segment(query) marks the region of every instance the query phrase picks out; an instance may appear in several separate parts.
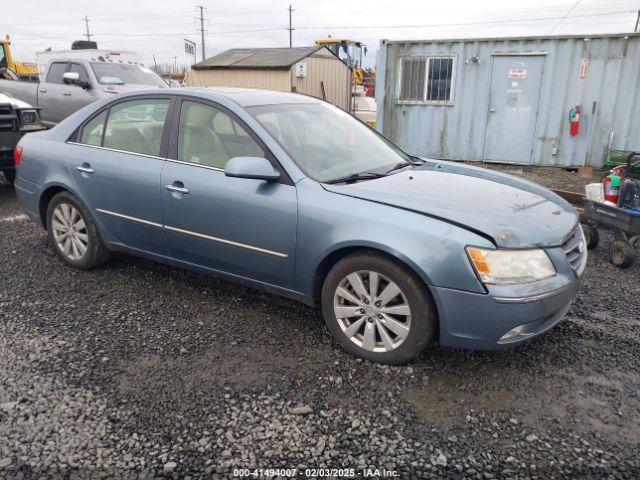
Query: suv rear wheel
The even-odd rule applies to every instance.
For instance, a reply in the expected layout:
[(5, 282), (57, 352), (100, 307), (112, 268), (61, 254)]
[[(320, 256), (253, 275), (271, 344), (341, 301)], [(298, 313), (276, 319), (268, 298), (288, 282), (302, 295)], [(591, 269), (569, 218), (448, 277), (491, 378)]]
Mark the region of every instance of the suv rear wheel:
[(105, 247), (98, 233), (89, 211), (75, 196), (67, 192), (60, 192), (52, 198), (47, 209), (47, 224), (48, 236), (58, 255), (62, 258), (64, 262), (78, 269), (90, 269), (103, 263), (108, 259), (109, 253)]
[(360, 253), (346, 256), (332, 268), (325, 280), (322, 293), (322, 306), (324, 318), (328, 328), (341, 346), (354, 355), (371, 361), (392, 364), (406, 363), (420, 353), (426, 346), (434, 341), (436, 333), (436, 315), (432, 300), (425, 286), (415, 274), (405, 266), (378, 253)]

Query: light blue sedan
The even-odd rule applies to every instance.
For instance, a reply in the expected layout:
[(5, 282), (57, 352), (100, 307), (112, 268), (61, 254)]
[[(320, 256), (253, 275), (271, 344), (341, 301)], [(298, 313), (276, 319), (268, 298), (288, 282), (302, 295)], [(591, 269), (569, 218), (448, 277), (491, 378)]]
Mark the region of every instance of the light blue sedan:
[(85, 270), (103, 263), (114, 250), (213, 275), (321, 307), (328, 328), (345, 350), (369, 360), (388, 363), (405, 363), (430, 344), (491, 350), (518, 343), (547, 331), (562, 319), (576, 293), (587, 259), (584, 238), (573, 207), (537, 184), (487, 170), (410, 156), (345, 112), (325, 102), (307, 96), (258, 90), (220, 89), (170, 89), (120, 95), (87, 106), (51, 130), (25, 136), (16, 152), (16, 191), (24, 211), (43, 226), (63, 262)]

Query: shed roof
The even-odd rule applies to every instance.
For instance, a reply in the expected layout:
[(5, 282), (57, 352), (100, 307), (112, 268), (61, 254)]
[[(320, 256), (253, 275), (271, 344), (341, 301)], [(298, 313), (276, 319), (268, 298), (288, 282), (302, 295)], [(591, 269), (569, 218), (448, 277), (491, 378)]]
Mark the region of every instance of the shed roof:
[(281, 48), (263, 48), (231, 49), (209, 58), (192, 66), (193, 69), (234, 68), (289, 68), (297, 62), (311, 55), (321, 49), (326, 48), (321, 46), (313, 46), (309, 47)]

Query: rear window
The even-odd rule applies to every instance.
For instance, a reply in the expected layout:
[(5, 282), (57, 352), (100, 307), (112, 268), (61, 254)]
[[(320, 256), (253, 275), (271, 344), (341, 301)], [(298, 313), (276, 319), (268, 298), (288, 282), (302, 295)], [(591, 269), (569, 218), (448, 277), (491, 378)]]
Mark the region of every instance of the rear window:
[(47, 74), (46, 83), (52, 83), (63, 84), (63, 75), (67, 70), (68, 63), (64, 62), (55, 62), (57, 63), (52, 63), (49, 67)]

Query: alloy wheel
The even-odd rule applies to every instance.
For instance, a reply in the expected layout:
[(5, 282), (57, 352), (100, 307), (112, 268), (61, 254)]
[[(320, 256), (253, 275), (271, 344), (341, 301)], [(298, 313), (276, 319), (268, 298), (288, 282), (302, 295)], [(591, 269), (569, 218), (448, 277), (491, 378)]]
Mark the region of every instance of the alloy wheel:
[(63, 255), (69, 259), (76, 261), (81, 259), (86, 255), (88, 248), (88, 234), (86, 225), (79, 210), (69, 203), (60, 203), (54, 210), (51, 222), (54, 239), (58, 248)]
[(373, 271), (357, 271), (346, 276), (338, 285), (334, 294), (334, 312), (339, 325), (343, 333), (355, 344), (366, 350), (374, 352), (387, 352), (398, 348), (408, 336), (411, 328), (411, 310), (405, 295), (397, 284), (380, 273)]

